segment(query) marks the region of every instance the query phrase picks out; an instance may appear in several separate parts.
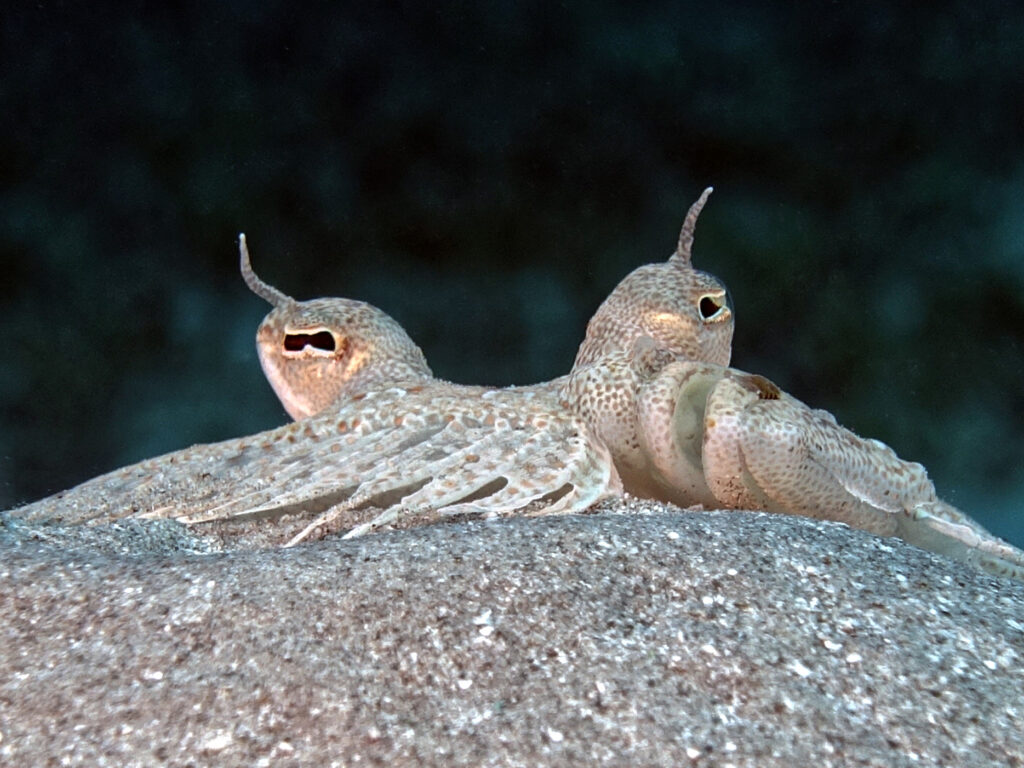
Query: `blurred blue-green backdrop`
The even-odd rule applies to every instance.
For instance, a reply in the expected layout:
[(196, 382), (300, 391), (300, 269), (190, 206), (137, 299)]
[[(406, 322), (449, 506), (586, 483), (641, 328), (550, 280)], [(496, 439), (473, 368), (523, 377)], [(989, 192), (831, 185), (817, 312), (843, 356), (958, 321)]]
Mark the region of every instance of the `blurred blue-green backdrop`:
[(992, 0), (908, 4), (619, 3), (336, 3), (26, 4), (4, 10), (0, 51), (0, 328), (0, 508), (27, 501), (148, 455), (276, 426), (286, 419), (260, 374), (251, 336), (265, 308), (237, 278), (235, 235), (246, 230), (257, 268), (266, 279), (298, 298), (340, 294), (373, 302), (403, 322), (441, 377), (471, 383), (529, 383), (568, 371), (588, 315), (632, 267), (668, 256), (687, 206), (708, 183), (717, 188), (699, 226), (695, 261), (730, 284), (739, 319), (733, 364), (768, 376), (794, 395), (836, 413), (841, 422), (927, 465), (942, 494), (1021, 546), (1024, 541), (1024, 17), (1017, 4)]

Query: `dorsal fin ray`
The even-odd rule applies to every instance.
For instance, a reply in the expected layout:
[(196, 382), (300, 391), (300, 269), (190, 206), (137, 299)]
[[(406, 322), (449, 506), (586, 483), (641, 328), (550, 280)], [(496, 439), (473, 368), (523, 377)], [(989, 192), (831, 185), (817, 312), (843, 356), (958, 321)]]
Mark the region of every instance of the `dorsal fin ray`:
[(276, 308), (288, 304), (295, 303), (292, 298), (260, 279), (253, 270), (244, 233), (239, 233), (240, 268), (242, 276), (246, 284), (253, 293), (262, 298)]
[(691, 254), (694, 237), (694, 233), (697, 220), (709, 196), (713, 190), (713, 187), (707, 187), (689, 209), (684, 221), (679, 237), (676, 252), (669, 258), (669, 263), (674, 264), (682, 268), (691, 268)]

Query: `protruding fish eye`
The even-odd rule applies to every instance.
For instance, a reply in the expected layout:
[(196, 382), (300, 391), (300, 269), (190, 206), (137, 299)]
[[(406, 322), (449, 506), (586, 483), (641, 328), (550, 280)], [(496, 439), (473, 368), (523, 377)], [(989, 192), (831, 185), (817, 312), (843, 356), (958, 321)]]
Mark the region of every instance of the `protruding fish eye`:
[(702, 320), (705, 322), (711, 322), (721, 320), (728, 316), (730, 303), (726, 292), (722, 291), (714, 294), (706, 294), (700, 297), (698, 304), (698, 310)]
[(286, 352), (301, 352), (308, 348), (312, 350), (314, 354), (319, 353), (333, 354), (336, 350), (338, 345), (333, 334), (326, 330), (322, 330), (311, 333), (285, 333), (283, 347)]

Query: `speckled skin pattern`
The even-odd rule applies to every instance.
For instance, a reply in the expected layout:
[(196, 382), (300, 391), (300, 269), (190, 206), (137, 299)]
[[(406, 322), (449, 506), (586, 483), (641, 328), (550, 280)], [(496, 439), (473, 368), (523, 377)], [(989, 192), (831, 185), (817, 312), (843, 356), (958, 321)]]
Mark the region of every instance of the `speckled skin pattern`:
[(887, 445), (855, 436), (824, 411), (811, 409), (760, 376), (728, 368), (734, 319), (723, 283), (691, 266), (693, 232), (709, 188), (689, 210), (675, 251), (665, 263), (640, 267), (625, 278), (595, 313), (569, 376), (530, 387), (491, 390), (434, 380), (422, 353), (393, 319), (369, 305), (345, 299), (294, 300), (261, 281), (252, 270), (244, 237), (240, 238), (242, 272), (248, 286), (275, 307), (259, 328), (257, 344), (264, 371), (295, 424), (242, 439), (188, 449), (119, 470), (17, 511), (20, 516), (69, 522), (111, 520), (128, 516), (171, 517), (192, 524), (244, 518), (316, 517), (287, 543), (342, 527), (352, 536), (410, 520), (426, 522), (444, 516), (566, 513), (583, 511), (600, 499), (624, 493), (691, 506), (759, 509), (839, 521), (883, 536), (894, 536), (977, 565), (994, 573), (1024, 580), (1024, 555), (939, 499), (922, 465), (901, 461)]

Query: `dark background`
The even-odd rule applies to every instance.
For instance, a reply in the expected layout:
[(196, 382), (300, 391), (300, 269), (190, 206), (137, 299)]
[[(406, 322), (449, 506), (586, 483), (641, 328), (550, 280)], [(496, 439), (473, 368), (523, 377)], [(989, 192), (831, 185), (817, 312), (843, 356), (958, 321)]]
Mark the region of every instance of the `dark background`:
[(717, 186), (698, 228), (695, 262), (728, 282), (738, 312), (734, 365), (763, 374), (860, 433), (890, 442), (903, 457), (925, 462), (943, 495), (1019, 545), (1024, 543), (1024, 17), (1015, 3), (972, 0), (909, 11), (903, 4), (587, 3), (309, 4), (276, 3), (104, 4), (41, 3), (4, 9), (0, 46), (0, 329), (0, 508), (56, 491), (103, 471), (168, 450), (274, 427), (287, 420), (257, 368), (252, 333), (267, 307), (247, 292), (237, 274), (236, 232), (245, 230), (260, 275), (293, 296), (340, 295), (372, 301), (406, 325), (439, 376), (467, 383), (530, 383), (568, 371), (589, 314), (628, 270), (670, 254), (686, 208), (706, 184)]

